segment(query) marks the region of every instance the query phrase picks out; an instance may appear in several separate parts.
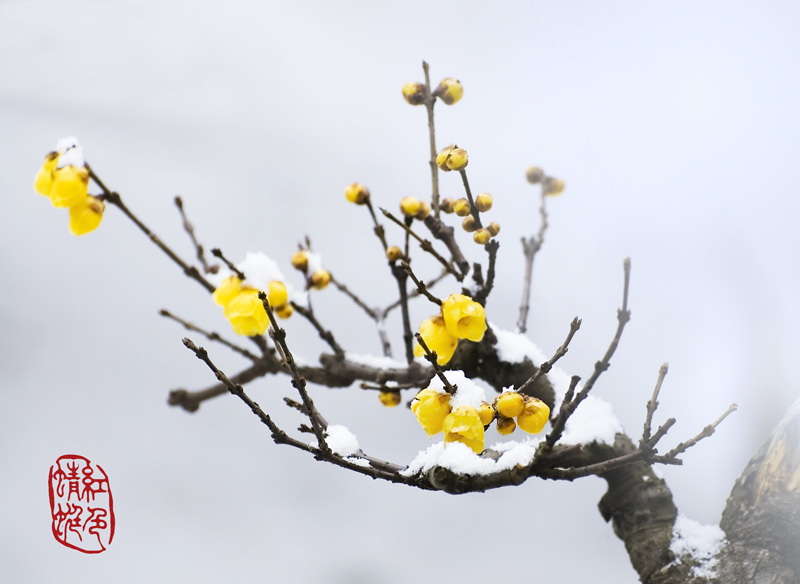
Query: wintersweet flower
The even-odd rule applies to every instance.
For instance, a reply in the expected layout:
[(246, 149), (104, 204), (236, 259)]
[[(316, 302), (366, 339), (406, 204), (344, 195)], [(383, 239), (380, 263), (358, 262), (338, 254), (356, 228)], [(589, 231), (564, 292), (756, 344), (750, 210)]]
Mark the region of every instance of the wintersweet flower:
[(478, 411), (481, 421), (484, 426), (488, 426), (495, 417), (496, 412), (493, 406), (487, 402), (482, 402)]
[[(420, 326), (419, 332), (423, 340), (430, 350), (436, 353), (437, 357), (437, 364), (443, 365), (450, 361), (457, 347), (458, 339), (449, 333), (444, 320), (441, 316), (433, 316), (423, 321)], [(414, 348), (414, 355), (419, 357), (425, 354), (421, 345), (417, 344)]]
[(459, 442), (463, 443), (472, 449), (477, 455), (483, 451), (485, 438), (484, 431), (484, 426), (481, 420), (477, 409), (470, 406), (461, 406), (447, 416), (442, 423), (442, 428), (445, 442)]
[(517, 424), (523, 431), (534, 434), (541, 432), (549, 418), (550, 414), (550, 408), (542, 401), (537, 398), (526, 396), (524, 409), (517, 418)]
[(88, 193), (89, 172), (85, 167), (77, 167), (70, 165), (54, 169), (52, 175), (52, 187), (49, 194), (50, 199), (53, 206), (61, 208), (74, 206), (83, 202)]
[(242, 291), (242, 282), (237, 276), (230, 276), (223, 281), (213, 293), (212, 297), (215, 303), (225, 308), (229, 302)]
[(270, 281), (268, 285), (267, 295), (268, 301), (271, 307), (276, 307), (285, 305), (288, 301), (288, 291), (286, 285), (280, 281)]
[(525, 400), (523, 395), (515, 391), (504, 391), (497, 399), (496, 405), (498, 413), (502, 416), (508, 418), (514, 418), (521, 414), (525, 405)]
[(462, 294), (452, 294), (442, 302), (442, 316), (448, 332), (456, 338), (464, 338), (476, 342), (482, 339), (487, 328), (484, 307), (467, 296)]
[(105, 206), (103, 201), (91, 195), (86, 195), (83, 201), (69, 208), (69, 213), (70, 219), (69, 228), (72, 233), (77, 236), (86, 234), (96, 229), (101, 223)]
[(269, 321), (266, 311), (256, 289), (252, 288), (244, 288), (225, 304), (225, 315), (229, 320), (234, 330), (238, 334), (247, 336), (262, 335), (266, 331)]
[(463, 85), (456, 79), (448, 77), (442, 80), (434, 92), (445, 104), (452, 105), (458, 102), (463, 97)]
[(400, 404), (402, 400), (401, 395), (399, 391), (379, 391), (379, 400), (384, 406), (389, 407), (395, 407)]
[(411, 408), (421, 426), (429, 437), (435, 435), (442, 430), (444, 420), (449, 415), (451, 410), (450, 403), (450, 395), (445, 392), (432, 389), (424, 389), (419, 392), (412, 402)]
[(352, 183), (346, 187), (344, 194), (348, 201), (360, 205), (365, 204), (369, 198), (369, 191), (362, 183)]
[(47, 154), (42, 167), (37, 173), (34, 184), (35, 191), (41, 195), (49, 197), (53, 186), (53, 172), (56, 168), (58, 161), (59, 153), (54, 151)]

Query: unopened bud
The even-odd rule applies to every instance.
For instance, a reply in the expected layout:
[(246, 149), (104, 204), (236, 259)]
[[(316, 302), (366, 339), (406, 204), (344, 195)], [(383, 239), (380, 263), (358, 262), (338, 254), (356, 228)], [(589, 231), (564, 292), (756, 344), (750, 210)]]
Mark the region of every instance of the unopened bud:
[(530, 166), (526, 171), (526, 177), (529, 183), (534, 184), (538, 184), (543, 180), (544, 176), (544, 171), (540, 168), (536, 166)]
[(439, 84), (434, 92), (434, 95), (438, 96), (446, 105), (452, 105), (458, 102), (463, 96), (463, 85), (457, 80), (453, 78), (444, 78)]
[(400, 207), (401, 211), (405, 216), (410, 217), (415, 217), (419, 213), (422, 208), (422, 201), (421, 201), (415, 197), (404, 197), (400, 202)]
[(441, 150), (437, 155), (436, 162), (439, 168), (444, 171), (449, 171), (453, 170), (458, 171), (463, 170), (468, 164), (468, 155), (467, 151), (454, 145), (450, 145)]
[(474, 232), (477, 228), (477, 224), (474, 217), (471, 215), (467, 215), (462, 222), (462, 228), (469, 233)]
[(310, 287), (319, 290), (321, 290), (328, 286), (331, 280), (331, 275), (327, 270), (321, 269), (314, 272), (309, 279), (309, 283)]
[(401, 395), (399, 391), (379, 391), (379, 399), (382, 404), (387, 407), (395, 407), (401, 403)]
[(493, 197), (488, 193), (480, 193), (475, 199), (475, 206), (479, 212), (485, 212), (491, 209), (493, 204)]
[(500, 231), (500, 225), (496, 222), (490, 222), (486, 227), (492, 237), (495, 237)]
[(369, 197), (369, 191), (362, 183), (351, 183), (345, 190), (345, 196), (348, 201), (360, 205), (362, 205), (366, 203)]
[(496, 425), (497, 432), (502, 435), (508, 435), (514, 432), (516, 428), (516, 422), (510, 418), (498, 417)]
[(424, 103), (426, 94), (425, 85), (419, 82), (405, 83), (402, 88), (402, 93), (406, 102), (412, 105), (420, 105)]
[(468, 200), (465, 198), (460, 198), (453, 203), (453, 210), (456, 215), (463, 217), (470, 215), (471, 211), (471, 207)]
[(475, 242), (482, 245), (487, 243), (491, 238), (491, 234), (487, 228), (481, 228), (473, 233), (473, 238)]
[(397, 246), (391, 246), (386, 249), (386, 255), (388, 260), (393, 262), (399, 260), (403, 258), (403, 253), (401, 249)]
[(305, 272), (308, 267), (308, 250), (300, 250), (293, 253), (291, 257), (291, 263), (294, 268), (300, 271)]
[(562, 179), (551, 177), (546, 177), (543, 181), (542, 185), (543, 193), (548, 196), (555, 196), (560, 195), (564, 191), (565, 185), (564, 181)]
[(447, 213), (453, 213), (454, 211), (453, 204), (454, 206), (455, 199), (448, 197), (440, 200), (440, 208), (442, 212)]

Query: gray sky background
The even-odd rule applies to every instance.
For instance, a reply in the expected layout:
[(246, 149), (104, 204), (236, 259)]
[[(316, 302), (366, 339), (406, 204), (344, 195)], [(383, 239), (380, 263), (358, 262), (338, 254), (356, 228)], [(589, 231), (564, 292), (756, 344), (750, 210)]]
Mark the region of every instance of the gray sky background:
[[(341, 192), (350, 181), (365, 182), (378, 203), (393, 209), (401, 197), (429, 193), (425, 113), (402, 102), (400, 86), (422, 78), (421, 59), (430, 61), (433, 81), (454, 75), (466, 86), (462, 103), (437, 109), (439, 145), (456, 142), (470, 151), (470, 184), (495, 196), (494, 217), (502, 226), (498, 289), (488, 304), (489, 318), (501, 328), (514, 328), (521, 284), (520, 237), (538, 229), (535, 192), (524, 180), (524, 168), (535, 163), (566, 180), (567, 193), (552, 202), (547, 242), (536, 263), (530, 336), (548, 355), (559, 345), (575, 315), (585, 322), (562, 365), (568, 373), (588, 376), (613, 334), (626, 255), (633, 260), (632, 321), (597, 394), (612, 403), (624, 426), (636, 436), (661, 362), (670, 361), (658, 419), (679, 418), (664, 445), (692, 436), (735, 401), (741, 408), (713, 437), (687, 453), (683, 467), (663, 468), (681, 512), (703, 523), (717, 523), (733, 481), (796, 395), (797, 330), (800, 325), (796, 177), (800, 119), (797, 112), (800, 9), (792, 2), (610, 2), (402, 3), (99, 1), (0, 0), (0, 263), (7, 282), (0, 290), (0, 463), (3, 469), (0, 580), (12, 582), (266, 582), (325, 584), (481, 581), (500, 571), (511, 581), (635, 582), (624, 549), (595, 509), (605, 484), (594, 477), (571, 484), (531, 481), (516, 489), (456, 497), (374, 482), (272, 444), (265, 428), (232, 396), (214, 400), (193, 416), (165, 405), (169, 389), (210, 385), (213, 377), (180, 343), (183, 331), (156, 315), (164, 307), (207, 327), (228, 331), (219, 309), (112, 207), (98, 231), (78, 239), (68, 233), (66, 211), (53, 208), (30, 187), (43, 156), (63, 136), (76, 134), (95, 170), (157, 233), (187, 257), (192, 254), (171, 199), (180, 193), (204, 243), (239, 259), (248, 251), (264, 251), (288, 267), (289, 255), (308, 232), (329, 268), (374, 304), (390, 302), (392, 289), (364, 211), (346, 203)], [(64, 453), (83, 454), (108, 470), (114, 492), (119, 529), (110, 550), (96, 557), (57, 545), (50, 532), (46, 482), (49, 466)], [(348, 425), (371, 455), (407, 463), (428, 443), (408, 410), (380, 408), (373, 394), (353, 390), (313, 392), (329, 421)], [(350, 351), (379, 352), (371, 324), (331, 290), (319, 295), (315, 307)], [(290, 428), (301, 420), (280, 408), (281, 396), (292, 395), (288, 380), (274, 378), (252, 385), (251, 394)], [(286, 325), (293, 350), (310, 360), (322, 347), (304, 322), (293, 317)], [(216, 361), (232, 372), (242, 363), (214, 347)], [(444, 194), (460, 192), (457, 177), (442, 176)], [(419, 303), (412, 318), (418, 323), (429, 310)]]

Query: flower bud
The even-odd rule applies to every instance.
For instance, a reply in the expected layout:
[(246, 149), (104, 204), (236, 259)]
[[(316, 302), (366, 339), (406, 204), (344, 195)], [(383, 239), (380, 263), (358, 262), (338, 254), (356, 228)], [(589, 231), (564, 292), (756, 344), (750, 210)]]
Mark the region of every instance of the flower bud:
[(268, 284), (267, 296), (269, 304), (273, 308), (284, 305), (288, 302), (288, 291), (284, 283), (280, 281), (270, 281)]
[(400, 202), (400, 209), (403, 214), (408, 217), (415, 217), (419, 213), (422, 208), (422, 201), (421, 201), (415, 197), (404, 197)]
[(401, 395), (399, 391), (379, 391), (379, 399), (382, 404), (387, 407), (395, 407), (401, 403)]
[(499, 434), (503, 435), (507, 435), (511, 434), (515, 430), (517, 425), (515, 421), (510, 418), (498, 417), (496, 425), (496, 429)]
[(551, 177), (545, 177), (542, 184), (543, 193), (548, 196), (555, 196), (560, 195), (564, 191), (565, 185), (564, 181), (562, 179)]
[(495, 417), (496, 412), (493, 406), (487, 402), (482, 402), (478, 410), (479, 416), (482, 424), (486, 426), (491, 423), (491, 422)]
[(446, 78), (442, 80), (434, 91), (434, 95), (440, 98), (445, 104), (452, 105), (458, 102), (463, 97), (463, 87), (459, 80), (452, 78)]
[(403, 85), (402, 90), (402, 95), (406, 102), (412, 105), (420, 105), (424, 103), (426, 93), (425, 84), (418, 82), (411, 82)]
[(331, 276), (329, 272), (323, 269), (319, 269), (312, 274), (309, 279), (309, 283), (310, 287), (319, 290), (321, 290), (327, 287), (331, 280)]
[(440, 200), (440, 210), (445, 213), (453, 213), (454, 209), (453, 207), (455, 200), (452, 198), (448, 197)]
[(453, 203), (452, 207), (455, 214), (459, 216), (464, 217), (471, 214), (471, 207), (468, 200), (465, 198), (460, 198)]
[(477, 228), (477, 224), (474, 217), (471, 215), (467, 215), (462, 222), (462, 228), (469, 233), (474, 232)]
[(386, 255), (388, 260), (393, 262), (399, 260), (403, 258), (403, 253), (401, 249), (397, 246), (391, 246), (386, 249)]
[(308, 267), (308, 250), (299, 250), (291, 255), (291, 263), (294, 268), (300, 271), (305, 272)]
[(348, 201), (360, 205), (362, 205), (366, 203), (369, 197), (369, 191), (362, 183), (351, 183), (345, 190), (345, 196)]
[(478, 244), (483, 245), (487, 243), (491, 239), (491, 235), (490, 231), (486, 228), (481, 228), (474, 232), (473, 236), (473, 240)]
[(91, 195), (86, 195), (85, 199), (80, 203), (69, 208), (69, 215), (70, 217), (69, 228), (72, 233), (77, 236), (86, 234), (96, 229), (100, 224), (102, 219), (105, 206), (103, 201)]
[(526, 396), (523, 411), (519, 415), (517, 419), (518, 425), (523, 431), (534, 434), (541, 432), (549, 418), (550, 414), (550, 408), (542, 401), (537, 398)]
[(486, 227), (492, 237), (495, 237), (500, 231), (500, 225), (496, 222), (490, 222)]
[(525, 403), (524, 396), (516, 391), (504, 391), (496, 400), (496, 405), (498, 413), (505, 418), (513, 418), (519, 415), (523, 410)]
[(465, 169), (468, 163), (468, 155), (467, 151), (454, 145), (450, 145), (441, 150), (436, 157), (436, 162), (439, 168), (444, 171), (449, 171), (454, 170), (459, 171)]
[(485, 212), (491, 209), (493, 204), (493, 200), (492, 196), (488, 193), (480, 193), (475, 199), (475, 206), (479, 212)]
[(415, 217), (416, 219), (423, 220), (430, 214), (431, 210), (430, 206), (426, 201), (421, 201), (420, 208)]
[(530, 166), (526, 171), (526, 177), (529, 183), (534, 184), (538, 184), (543, 180), (544, 176), (544, 172), (541, 168), (534, 166)]
[(274, 313), (281, 319), (288, 319), (293, 314), (294, 310), (293, 306), (288, 302), (284, 304), (273, 308)]

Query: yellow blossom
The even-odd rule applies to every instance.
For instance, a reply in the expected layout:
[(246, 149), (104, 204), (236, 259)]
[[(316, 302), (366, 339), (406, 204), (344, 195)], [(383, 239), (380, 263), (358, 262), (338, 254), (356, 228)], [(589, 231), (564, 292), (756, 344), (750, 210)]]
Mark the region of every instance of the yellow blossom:
[(412, 105), (419, 105), (424, 103), (426, 91), (425, 85), (419, 82), (405, 83), (402, 88), (402, 93), (405, 100)]
[(418, 421), (428, 436), (432, 436), (441, 431), (445, 418), (449, 415), (451, 410), (449, 394), (431, 389), (424, 389), (418, 393), (412, 402), (411, 408)]
[(464, 338), (476, 342), (482, 339), (487, 328), (484, 307), (467, 296), (462, 294), (452, 294), (442, 302), (442, 315), (446, 329), (453, 336), (457, 338)]
[(305, 272), (308, 266), (308, 250), (299, 250), (293, 253), (291, 257), (291, 263), (294, 268), (300, 271)]
[(445, 197), (440, 202), (440, 210), (445, 213), (454, 213), (454, 208), (455, 200), (449, 197)]
[(541, 432), (549, 418), (550, 414), (550, 408), (542, 401), (537, 398), (526, 396), (524, 409), (517, 419), (517, 423), (523, 431), (534, 434)]
[(51, 202), (55, 207), (71, 207), (81, 203), (88, 194), (88, 183), (89, 179), (88, 170), (84, 167), (77, 168), (73, 166), (69, 165), (62, 168), (56, 168), (53, 172), (53, 180), (52, 187), (49, 194)]
[(545, 177), (542, 184), (543, 193), (548, 196), (558, 196), (563, 192), (565, 188), (565, 184), (563, 180), (558, 178), (550, 177)]
[(457, 80), (453, 78), (444, 78), (439, 84), (437, 88), (434, 92), (445, 104), (452, 105), (458, 102), (463, 97), (463, 85)]
[(386, 256), (388, 260), (393, 262), (399, 260), (403, 258), (403, 253), (401, 249), (397, 246), (391, 246), (386, 249)]
[(496, 236), (500, 231), (500, 225), (496, 222), (490, 222), (486, 227), (487, 230), (492, 237)]
[(251, 288), (244, 288), (225, 305), (225, 314), (237, 334), (248, 336), (261, 335), (266, 331), (269, 323), (268, 317), (261, 300), (258, 296), (258, 290)]
[(319, 269), (313, 273), (310, 277), (309, 282), (309, 287), (316, 289), (321, 290), (327, 287), (331, 280), (331, 274), (327, 271), (323, 269)]
[(526, 177), (529, 183), (536, 184), (540, 183), (543, 179), (545, 175), (542, 168), (534, 166), (530, 166), (526, 171)]
[(348, 201), (357, 204), (362, 205), (366, 203), (369, 197), (369, 191), (362, 183), (352, 183), (346, 187), (344, 195)]
[(467, 151), (454, 145), (450, 145), (442, 149), (436, 156), (436, 163), (440, 169), (447, 172), (452, 170), (459, 171), (465, 169), (468, 163), (468, 155)]
[(212, 294), (212, 297), (216, 304), (225, 307), (242, 289), (242, 282), (237, 276), (230, 276), (223, 281)]
[(277, 316), (282, 319), (288, 319), (293, 313), (294, 309), (292, 305), (288, 303), (281, 305), (274, 308), (274, 311)]
[(488, 193), (480, 193), (475, 199), (475, 205), (479, 212), (485, 212), (491, 209), (493, 205), (493, 197)]
[(401, 400), (401, 395), (399, 391), (379, 391), (379, 399), (382, 404), (387, 407), (394, 407), (400, 404)]
[(499, 414), (504, 417), (508, 418), (512, 418), (516, 417), (522, 413), (525, 403), (524, 395), (514, 391), (505, 391), (496, 399), (496, 406)]
[(267, 295), (268, 301), (271, 307), (276, 307), (284, 305), (288, 302), (288, 291), (284, 283), (280, 281), (269, 281), (268, 286)]
[[(441, 316), (433, 316), (423, 321), (420, 326), (419, 332), (425, 343), (431, 351), (436, 353), (437, 357), (437, 364), (443, 365), (450, 361), (457, 347), (458, 339), (449, 333), (444, 320)], [(415, 356), (422, 356), (425, 354), (421, 345), (417, 344), (414, 349)]]
[(105, 206), (103, 201), (91, 195), (86, 195), (83, 201), (69, 208), (69, 213), (70, 219), (69, 226), (70, 230), (74, 235), (78, 236), (86, 234), (96, 229), (100, 224), (102, 219)]
[(459, 216), (463, 217), (467, 216), (471, 214), (471, 207), (469, 201), (465, 198), (461, 198), (456, 200), (452, 204), (452, 209), (455, 214)]
[(473, 450), (477, 455), (483, 451), (485, 438), (484, 431), (484, 427), (476, 408), (469, 406), (461, 406), (447, 416), (442, 423), (442, 428), (445, 442), (460, 442), (465, 444)]
[(484, 426), (489, 425), (494, 418), (496, 413), (495, 409), (492, 405), (487, 402), (482, 402), (478, 410), (481, 421)]
[(53, 172), (56, 168), (58, 162), (59, 152), (51, 152), (46, 155), (43, 165), (35, 177), (34, 188), (37, 193), (49, 197), (53, 186)]
[(404, 197), (400, 202), (400, 208), (402, 213), (406, 216), (413, 217), (417, 215), (422, 208), (422, 201), (414, 197)]
[(507, 435), (511, 434), (515, 430), (517, 425), (513, 419), (509, 418), (499, 417), (496, 424), (496, 429), (499, 434), (503, 435)]

